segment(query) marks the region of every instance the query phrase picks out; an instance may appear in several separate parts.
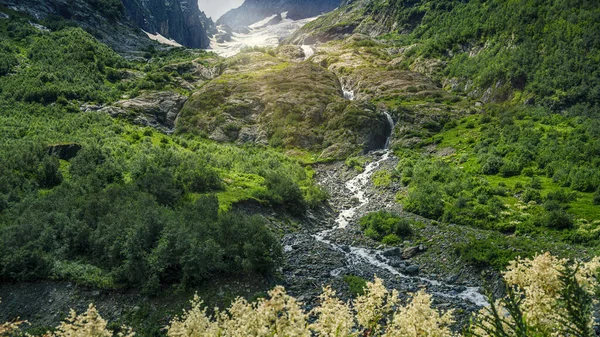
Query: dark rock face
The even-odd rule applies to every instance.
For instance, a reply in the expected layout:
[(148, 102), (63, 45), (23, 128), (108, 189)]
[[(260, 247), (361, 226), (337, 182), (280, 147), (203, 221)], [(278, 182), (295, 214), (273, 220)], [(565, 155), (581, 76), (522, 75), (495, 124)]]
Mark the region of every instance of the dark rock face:
[(223, 15), (217, 22), (225, 24), (235, 29), (247, 26), (259, 21), (267, 17), (285, 12), (288, 12), (287, 17), (296, 20), (316, 16), (331, 11), (340, 5), (341, 0), (246, 0), (241, 7), (232, 10)]
[(49, 15), (56, 15), (71, 20), (92, 34), (102, 42), (108, 45), (116, 51), (125, 54), (131, 54), (147, 47), (152, 43), (139, 28), (151, 33), (159, 33), (167, 38), (171, 38), (185, 46), (193, 48), (207, 48), (210, 43), (208, 35), (217, 32), (213, 22), (200, 11), (195, 0), (122, 0), (123, 8), (115, 8), (109, 12), (97, 6), (97, 2), (88, 0), (0, 0), (0, 4), (15, 10), (27, 13), (37, 19), (43, 19)]
[(76, 156), (81, 149), (81, 145), (73, 143), (69, 144), (60, 144), (52, 145), (48, 146), (48, 154), (56, 156), (60, 159), (65, 160), (69, 160)]
[(125, 18), (121, 12), (116, 11), (116, 15), (108, 16), (93, 5), (91, 1), (81, 0), (0, 0), (0, 4), (10, 8), (14, 10), (26, 13), (39, 20), (43, 19), (50, 15), (56, 15), (72, 21), (121, 54), (136, 54), (136, 53), (152, 44), (152, 41), (131, 22)]
[(207, 18), (205, 14), (199, 10), (197, 1), (191, 0), (175, 0), (171, 1), (159, 0), (122, 0), (127, 14), (140, 28), (150, 33), (159, 33), (164, 36), (175, 40), (185, 46), (193, 48), (207, 48), (210, 43), (207, 31), (214, 31), (214, 25), (211, 19)]

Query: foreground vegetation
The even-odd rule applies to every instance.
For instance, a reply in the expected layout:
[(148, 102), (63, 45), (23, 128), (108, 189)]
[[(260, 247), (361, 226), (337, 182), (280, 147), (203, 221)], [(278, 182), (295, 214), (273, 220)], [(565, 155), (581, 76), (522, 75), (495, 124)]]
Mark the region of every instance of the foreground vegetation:
[[(240, 298), (234, 301), (229, 309), (209, 315), (198, 297), (194, 298), (189, 309), (181, 317), (174, 319), (166, 329), (168, 336), (212, 337), (217, 336), (363, 336), (411, 336), (436, 337), (459, 336), (569, 336), (590, 337), (594, 335), (593, 324), (593, 293), (598, 290), (598, 280), (600, 269), (600, 257), (586, 263), (575, 263), (556, 258), (547, 253), (528, 259), (519, 259), (512, 262), (504, 274), (508, 295), (496, 302), (490, 297), (492, 305), (483, 309), (473, 317), (472, 325), (461, 335), (450, 330), (453, 323), (452, 310), (441, 312), (433, 308), (432, 296), (423, 290), (411, 295), (408, 301), (400, 301), (398, 291), (386, 289), (381, 279), (375, 278), (374, 282), (368, 282), (363, 293), (350, 303), (345, 303), (336, 298), (336, 292), (329, 287), (324, 286), (319, 305), (307, 313), (302, 307), (302, 303), (286, 293), (283, 287), (277, 287), (269, 292), (269, 298), (250, 303)], [(47, 336), (112, 336), (114, 332), (107, 330), (107, 322), (101, 318), (94, 306), (90, 305), (88, 311), (78, 316), (72, 311), (69, 318)], [(14, 322), (0, 326), (0, 334), (18, 335), (18, 327), (24, 322)], [(119, 336), (133, 336), (134, 332), (123, 326), (119, 332)]]

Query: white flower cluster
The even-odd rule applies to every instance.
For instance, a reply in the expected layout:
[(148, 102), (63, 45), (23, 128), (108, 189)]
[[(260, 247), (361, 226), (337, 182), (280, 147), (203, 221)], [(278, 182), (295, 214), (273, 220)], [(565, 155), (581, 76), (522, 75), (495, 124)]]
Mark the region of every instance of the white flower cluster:
[[(201, 307), (201, 303), (197, 297), (193, 300), (191, 310), (184, 313), (182, 317), (174, 321), (168, 329), (168, 337), (238, 337), (245, 336), (268, 337), (308, 337), (312, 336), (335, 337), (366, 336), (405, 337), (432, 337), (453, 336), (447, 326), (453, 323), (450, 311), (442, 315), (431, 307), (431, 296), (423, 291), (417, 292), (406, 306), (399, 306), (399, 293), (395, 290), (390, 292), (378, 277), (374, 282), (368, 282), (364, 294), (358, 297), (352, 304), (343, 302), (335, 297), (336, 293), (329, 287), (325, 287), (320, 298), (321, 304), (307, 314), (303, 312), (298, 302), (284, 292), (283, 287), (278, 287), (269, 293), (270, 299), (251, 304), (242, 299), (236, 300), (228, 311), (217, 314), (214, 319), (209, 318)], [(311, 314), (315, 318), (314, 323), (309, 324), (308, 319)], [(385, 322), (390, 322), (386, 329)]]

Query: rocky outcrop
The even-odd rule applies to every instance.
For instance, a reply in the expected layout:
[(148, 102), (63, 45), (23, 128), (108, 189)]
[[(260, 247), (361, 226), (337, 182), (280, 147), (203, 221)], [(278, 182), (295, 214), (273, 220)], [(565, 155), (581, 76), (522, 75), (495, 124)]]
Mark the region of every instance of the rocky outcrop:
[(83, 112), (93, 112), (97, 111), (109, 114), (112, 118), (124, 118), (130, 120), (135, 124), (152, 127), (164, 133), (169, 133), (173, 132), (177, 117), (187, 99), (188, 98), (174, 92), (164, 92), (151, 92), (131, 99), (119, 101), (113, 106), (91, 105), (84, 105), (79, 109)]
[(41, 20), (51, 15), (61, 17), (72, 21), (95, 36), (100, 41), (108, 45), (117, 52), (130, 55), (141, 54), (140, 50), (147, 48), (154, 43), (132, 22), (123, 16), (122, 7), (116, 7), (109, 11), (107, 10), (102, 11), (97, 8), (96, 2), (83, 0), (0, 0), (0, 4), (17, 11), (26, 13), (39, 20)]
[(390, 126), (384, 114), (373, 104), (365, 102), (352, 102), (344, 99), (340, 83), (334, 73), (317, 65), (285, 58), (288, 53), (286, 48), (275, 56), (261, 52), (248, 52), (240, 54), (227, 60), (226, 69), (222, 75), (207, 83), (190, 97), (182, 110), (176, 126), (177, 132), (190, 132), (205, 135), (211, 139), (222, 142), (270, 144), (277, 147), (307, 149), (319, 152), (326, 158), (341, 158), (353, 153), (364, 152), (383, 147), (390, 132)]
[(138, 117), (136, 118), (140, 121), (144, 120), (143, 124), (148, 126), (157, 127), (161, 126), (170, 130), (174, 128), (177, 117), (188, 97), (172, 92), (157, 92), (155, 93), (149, 93), (132, 99), (117, 102), (116, 105), (127, 111), (134, 112)]
[(75, 157), (81, 149), (83, 147), (79, 144), (73, 143), (69, 143), (65, 144), (56, 144), (48, 146), (48, 154), (54, 156), (58, 157), (60, 159), (65, 160), (69, 160)]
[(406, 6), (395, 1), (347, 0), (341, 4), (339, 9), (325, 15), (317, 19), (308, 27), (304, 27), (291, 36), (287, 41), (288, 43), (301, 44), (312, 44), (319, 42), (342, 39), (355, 33), (362, 33), (372, 36), (376, 36), (394, 31), (405, 33), (411, 30), (422, 17), (409, 17), (401, 28), (398, 25), (397, 19), (398, 8)]
[(270, 16), (277, 15), (286, 12), (288, 18), (296, 20), (312, 17), (331, 11), (340, 5), (341, 0), (246, 0), (243, 5), (224, 14), (218, 21), (218, 23), (223, 23), (235, 29), (245, 27), (262, 20)]

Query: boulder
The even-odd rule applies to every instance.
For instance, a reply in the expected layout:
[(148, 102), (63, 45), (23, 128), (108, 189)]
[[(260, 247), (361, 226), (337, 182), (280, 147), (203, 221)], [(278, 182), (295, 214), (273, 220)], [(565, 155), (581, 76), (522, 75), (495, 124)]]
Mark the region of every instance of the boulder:
[(384, 251), (383, 254), (383, 255), (387, 257), (391, 257), (402, 256), (403, 252), (402, 251), (399, 247), (394, 247), (396, 248), (391, 248)]
[(414, 247), (410, 247), (406, 248), (402, 254), (402, 258), (405, 259), (409, 259), (417, 255), (419, 252), (420, 251), (418, 246), (412, 246)]
[(413, 275), (419, 273), (420, 267), (417, 265), (411, 265), (406, 268), (406, 273)]

